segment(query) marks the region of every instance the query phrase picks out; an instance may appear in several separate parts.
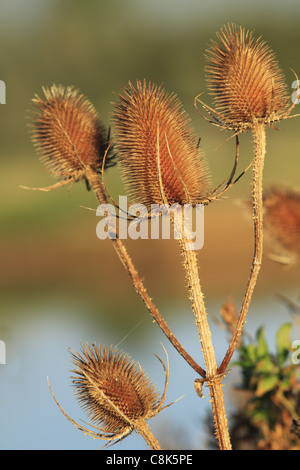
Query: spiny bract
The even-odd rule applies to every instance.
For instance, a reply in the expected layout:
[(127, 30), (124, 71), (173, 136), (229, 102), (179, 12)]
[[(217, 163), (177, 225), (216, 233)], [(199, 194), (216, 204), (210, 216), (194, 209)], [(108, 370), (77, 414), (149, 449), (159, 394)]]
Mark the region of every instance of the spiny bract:
[[(66, 87), (54, 85), (50, 88), (43, 88), (45, 100), (36, 95), (33, 102), (38, 109), (33, 115), (34, 119), (32, 136), (33, 141), (48, 169), (60, 179), (70, 179), (77, 181), (84, 178), (86, 171), (86, 167), (90, 167), (97, 171), (101, 170), (104, 156), (108, 143), (108, 137), (93, 105), (79, 91), (70, 86)], [(106, 158), (109, 165), (110, 158)]]
[(251, 127), (257, 122), (263, 122), (268, 125), (281, 119), (287, 108), (289, 98), (287, 92), (284, 77), (273, 52), (261, 38), (255, 39), (253, 33), (233, 24), (223, 27), (217, 35), (218, 41), (212, 41), (206, 56), (207, 63), (206, 68), (208, 89), (213, 97), (217, 116), (220, 121), (221, 127), (237, 130), (243, 130)]
[(180, 103), (174, 94), (167, 94), (163, 88), (149, 83), (137, 81), (136, 89), (130, 82), (123, 91), (119, 103), (115, 105), (113, 117), (115, 128), (115, 143), (122, 173), (133, 202), (145, 204), (150, 210), (151, 204), (171, 204), (200, 203), (208, 191), (208, 170), (196, 139), (191, 130), (189, 120)]

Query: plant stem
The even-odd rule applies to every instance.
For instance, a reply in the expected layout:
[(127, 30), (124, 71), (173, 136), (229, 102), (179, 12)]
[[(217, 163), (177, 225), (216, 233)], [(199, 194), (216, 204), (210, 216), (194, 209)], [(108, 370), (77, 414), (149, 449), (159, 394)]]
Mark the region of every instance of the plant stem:
[(135, 427), (135, 429), (145, 440), (152, 450), (161, 450), (161, 448), (157, 440), (153, 434), (144, 420), (142, 420), (137, 424), (136, 422)]
[[(116, 238), (112, 238), (113, 245), (122, 263), (127, 271), (136, 290), (142, 299), (154, 320), (162, 330), (165, 335), (180, 354), (195, 371), (203, 377), (205, 376), (205, 372), (186, 351), (171, 331), (150, 298), (143, 283), (140, 278), (136, 269), (123, 243), (116, 234)], [(100, 204), (106, 204), (107, 202), (105, 193), (99, 179), (99, 175), (93, 169), (87, 169), (86, 176)]]
[(194, 250), (186, 249), (187, 233), (180, 239), (181, 251), (184, 260), (183, 264), (186, 272), (188, 282), (189, 294), (192, 305), (196, 323), (202, 348), (203, 355), (206, 367), (206, 371), (205, 380), (209, 388), (210, 392), (216, 435), (219, 445), (220, 450), (231, 450), (231, 445), (229, 433), (223, 393), (222, 386), (222, 376), (217, 374), (217, 367), (214, 350), (211, 337), (211, 333), (207, 317), (203, 293), (201, 287), (199, 277), (196, 253)]
[(263, 175), (264, 161), (266, 149), (266, 133), (264, 124), (256, 124), (253, 128), (253, 133), (255, 148), (255, 155), (253, 167), (253, 190), (252, 194), (253, 206), (254, 232), (254, 251), (251, 269), (245, 294), (239, 317), (234, 334), (225, 356), (218, 370), (220, 374), (224, 373), (230, 361), (240, 339), (246, 319), (253, 293), (261, 266), (263, 249)]

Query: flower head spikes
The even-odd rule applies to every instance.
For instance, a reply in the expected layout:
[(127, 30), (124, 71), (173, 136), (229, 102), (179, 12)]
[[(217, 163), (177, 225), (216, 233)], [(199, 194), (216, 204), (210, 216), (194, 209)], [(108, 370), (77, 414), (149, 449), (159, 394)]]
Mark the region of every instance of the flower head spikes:
[[(109, 143), (109, 137), (100, 121), (93, 105), (75, 88), (54, 85), (50, 88), (43, 88), (45, 100), (36, 95), (33, 102), (38, 109), (34, 114), (32, 139), (37, 148), (42, 160), (51, 173), (62, 179), (61, 183), (45, 189), (51, 189), (60, 185), (85, 179), (87, 170), (91, 169), (96, 172), (101, 172), (103, 159)], [(106, 155), (106, 167), (114, 164), (112, 155)]]
[(274, 246), (276, 253), (271, 256), (274, 260), (289, 264), (300, 260), (300, 192), (294, 189), (284, 187), (272, 186), (265, 191), (263, 199), (264, 209), (264, 227), (268, 238)]
[(87, 415), (95, 431), (85, 428), (77, 423), (65, 413), (55, 398), (55, 400), (62, 412), (76, 427), (92, 437), (110, 441), (121, 440), (135, 430), (148, 438), (150, 433), (150, 442), (156, 441), (146, 426), (146, 421), (156, 415), (161, 411), (166, 394), (168, 382), (168, 371), (162, 361), (158, 358), (162, 364), (166, 374), (165, 388), (162, 396), (159, 401), (159, 395), (156, 387), (144, 373), (142, 369), (125, 354), (114, 349), (110, 349), (93, 346), (82, 344), (81, 353), (71, 352), (74, 366), (72, 380), (76, 396)]
[(188, 203), (201, 203), (207, 194), (209, 188), (207, 167), (194, 135), (191, 131), (189, 120), (175, 95), (166, 93), (162, 88), (150, 83), (137, 81), (136, 89), (130, 82), (125, 88), (119, 102), (115, 107), (113, 118), (116, 136), (116, 147), (122, 172), (132, 199), (150, 208), (151, 204), (164, 204), (171, 205), (175, 203), (183, 204)]
[[(218, 370), (219, 374), (225, 371), (239, 342), (262, 263), (264, 226), (263, 219), (263, 174), (266, 151), (266, 127), (273, 127), (273, 123), (292, 116), (288, 116), (296, 104), (296, 100), (290, 105), (282, 73), (273, 52), (260, 38), (255, 40), (253, 33), (235, 25), (229, 25), (223, 28), (218, 35), (219, 42), (212, 41), (211, 46), (207, 53), (207, 84), (210, 92), (214, 98), (216, 111), (202, 103), (205, 109), (212, 118), (210, 122), (222, 128), (232, 130), (235, 136), (244, 131), (251, 130), (254, 142), (252, 207), (253, 211), (254, 249), (250, 271), (245, 293), (234, 333), (224, 358)], [(299, 86), (296, 93), (299, 97)]]
[(72, 371), (76, 374), (73, 378), (73, 383), (76, 395), (93, 424), (100, 426), (107, 432), (116, 433), (128, 426), (128, 420), (135, 420), (151, 416), (157, 406), (158, 394), (156, 388), (137, 366), (123, 354), (114, 349), (97, 348), (94, 344), (93, 348), (83, 346), (82, 355), (73, 354), (73, 359), (76, 369)]
[(287, 117), (296, 104), (289, 105), (289, 98), (283, 75), (273, 52), (261, 38), (255, 39), (253, 33), (233, 24), (223, 27), (218, 35), (218, 41), (212, 41), (206, 57), (207, 86), (214, 100), (215, 110), (205, 105), (204, 107), (213, 117), (215, 124), (221, 127), (239, 132), (252, 128), (255, 124), (262, 123), (268, 126)]

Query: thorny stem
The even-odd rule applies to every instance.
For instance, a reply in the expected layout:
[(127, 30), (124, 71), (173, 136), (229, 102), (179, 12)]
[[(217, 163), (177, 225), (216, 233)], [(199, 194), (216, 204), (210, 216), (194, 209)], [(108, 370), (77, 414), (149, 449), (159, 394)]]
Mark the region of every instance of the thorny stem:
[[(147, 292), (145, 287), (139, 276), (137, 271), (122, 241), (116, 235), (116, 238), (112, 238), (113, 245), (121, 261), (128, 273), (136, 290), (141, 297), (150, 313), (155, 321), (172, 344), (191, 367), (199, 374), (203, 377), (205, 377), (205, 372), (186, 351), (171, 331), (153, 303)], [(98, 175), (93, 169), (87, 169), (86, 176), (100, 204), (104, 204), (107, 203), (106, 197)]]
[(157, 440), (150, 430), (144, 419), (137, 423), (139, 424), (135, 423), (135, 431), (139, 433), (144, 439), (153, 451), (154, 450), (161, 450), (161, 448)]
[(226, 369), (236, 348), (242, 333), (252, 296), (256, 283), (261, 266), (263, 249), (263, 171), (266, 148), (265, 124), (258, 124), (253, 127), (253, 134), (255, 146), (255, 157), (253, 167), (253, 190), (252, 194), (253, 204), (254, 234), (254, 251), (251, 269), (245, 294), (239, 317), (233, 337), (218, 371), (221, 375)]
[(189, 293), (193, 308), (196, 323), (202, 348), (203, 355), (206, 367), (206, 374), (204, 379), (209, 387), (213, 413), (216, 435), (219, 445), (220, 450), (231, 450), (231, 445), (223, 394), (222, 385), (222, 376), (217, 375), (217, 366), (211, 336), (203, 294), (200, 283), (196, 253), (194, 250), (187, 249), (186, 245), (188, 236), (186, 234), (180, 239), (181, 251), (184, 260), (183, 262), (188, 282)]

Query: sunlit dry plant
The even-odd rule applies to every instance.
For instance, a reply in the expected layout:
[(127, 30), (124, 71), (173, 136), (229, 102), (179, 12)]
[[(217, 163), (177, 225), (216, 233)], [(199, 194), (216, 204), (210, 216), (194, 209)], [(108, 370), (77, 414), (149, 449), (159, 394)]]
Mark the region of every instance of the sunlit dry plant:
[(218, 323), (224, 328), (227, 329), (232, 335), (234, 332), (235, 327), (238, 317), (238, 312), (233, 298), (232, 295), (228, 295), (228, 297), (226, 301), (222, 306), (220, 310), (220, 315), (221, 319)]
[(207, 87), (214, 100), (215, 111), (205, 106), (208, 111), (215, 114), (214, 123), (222, 127), (239, 132), (251, 128), (260, 122), (270, 127), (275, 122), (287, 117), (295, 105), (289, 105), (290, 96), (288, 95), (284, 77), (274, 53), (261, 38), (255, 39), (253, 33), (233, 24), (223, 27), (217, 35), (218, 41), (212, 41), (206, 57), (207, 61), (206, 71), (207, 75)]
[[(165, 203), (170, 204), (174, 202), (195, 204), (204, 200), (209, 185), (203, 157), (199, 150), (199, 145), (189, 130), (187, 118), (174, 96), (168, 96), (161, 89), (158, 94), (162, 102), (162, 114), (154, 122), (156, 127), (153, 135), (155, 140), (153, 158), (155, 155), (154, 168), (150, 165), (154, 172), (153, 182), (156, 187), (155, 196), (159, 193), (160, 198), (151, 202)], [(85, 136), (85, 117), (90, 123), (94, 120), (88, 105), (81, 117), (79, 126), (77, 100), (72, 101), (68, 91), (62, 88), (59, 93), (55, 86), (52, 92), (46, 91), (46, 103), (36, 97), (39, 110), (38, 117), (34, 123), (35, 129), (35, 140), (43, 155), (54, 172), (67, 179), (47, 188), (36, 188), (46, 191), (53, 189), (69, 182), (84, 179), (93, 189), (100, 203), (106, 203), (106, 195), (98, 175), (100, 167), (104, 168), (110, 144), (101, 157), (101, 165), (95, 157), (88, 160), (79, 158), (81, 146)], [(209, 388), (213, 389), (211, 369), (207, 373), (192, 359), (169, 329), (150, 299), (124, 246), (117, 236), (112, 240), (119, 256), (134, 284), (154, 319), (174, 346), (192, 367), (206, 380), (210, 380)], [(134, 428), (143, 433), (142, 424), (136, 421), (132, 424), (128, 418), (129, 428), (111, 436), (104, 433), (101, 437), (120, 438)], [(196, 263), (195, 253), (188, 257), (185, 262), (186, 267)], [(203, 301), (201, 291), (194, 294), (196, 304)], [(229, 189), (234, 174), (234, 170), (229, 180), (224, 190)], [(196, 289), (197, 278), (188, 282)], [(218, 431), (227, 428), (220, 422), (217, 426)], [(217, 393), (213, 393), (213, 408), (217, 409), (215, 402)], [(206, 313), (203, 309), (204, 324), (206, 325)], [(162, 164), (160, 158), (160, 147), (162, 147)], [(89, 126), (87, 126), (87, 137), (89, 137)], [(186, 251), (183, 243), (182, 253)], [(199, 313), (199, 304), (195, 310)], [(213, 349), (210, 345), (209, 349), (213, 354)], [(158, 111), (154, 104), (152, 109)], [(58, 100), (55, 94), (60, 95)], [(77, 424), (68, 417), (76, 426)], [(151, 138), (147, 143), (151, 144)], [(214, 371), (216, 366), (214, 360)]]
[[(209, 191), (207, 168), (182, 107), (175, 96), (167, 94), (161, 87), (138, 81), (136, 88), (130, 83), (124, 90), (114, 110), (113, 119), (115, 126), (115, 144), (124, 178), (135, 203), (139, 202), (150, 208), (152, 204), (164, 204), (168, 207), (176, 202), (180, 205), (203, 203), (207, 198)], [(206, 367), (206, 371), (201, 372), (202, 380), (207, 382), (210, 391), (216, 434), (221, 449), (231, 449), (222, 388), (222, 375), (216, 377), (217, 367), (206, 310), (198, 273), (197, 256), (195, 250), (187, 248), (189, 233), (185, 233), (186, 227), (184, 227), (184, 234), (179, 240), (187, 282)], [(174, 216), (174, 226), (182, 225), (182, 215), (179, 210), (179, 215)]]
[[(103, 173), (106, 168), (115, 164), (115, 158), (112, 142), (103, 127), (92, 104), (78, 90), (71, 86), (67, 87), (53, 85), (50, 89), (44, 87), (45, 100), (37, 96), (32, 100), (38, 109), (33, 115), (33, 139), (41, 157), (55, 175), (63, 179), (50, 187), (38, 188), (29, 188), (25, 186), (20, 186), (26, 189), (35, 189), (43, 191), (48, 191), (76, 181), (85, 180), (88, 188), (92, 188), (100, 204), (107, 204), (107, 196), (103, 182)], [(134, 286), (152, 316), (166, 336), (177, 350), (196, 371), (201, 373), (202, 369), (185, 350), (170, 330), (151, 300), (123, 243), (116, 234), (111, 239), (114, 247)], [(100, 171), (102, 175), (102, 180), (100, 180)]]
[(96, 431), (82, 427), (71, 418), (59, 407), (63, 413), (78, 429), (95, 438), (111, 441), (121, 440), (134, 431), (140, 433), (151, 448), (156, 449), (160, 448), (158, 443), (146, 424), (147, 420), (157, 415), (162, 409), (166, 394), (168, 382), (168, 370), (159, 358), (166, 375), (165, 388), (161, 398), (159, 400), (159, 394), (156, 387), (144, 373), (141, 367), (135, 363), (125, 354), (115, 349), (82, 344), (81, 354), (71, 351), (74, 366), (72, 380), (76, 396)]
[(164, 204), (171, 205), (175, 203), (183, 204), (188, 203), (194, 204), (202, 201), (208, 193), (209, 187), (208, 169), (196, 139), (191, 129), (189, 120), (180, 103), (175, 95), (166, 93), (163, 88), (149, 83), (137, 81), (136, 89), (130, 82), (124, 90), (119, 102), (115, 107), (113, 117), (117, 136), (116, 145), (121, 171), (126, 182), (128, 190), (134, 202), (144, 204), (150, 209), (151, 204)]
[[(172, 222), (185, 228), (179, 240), (191, 303), (193, 309), (205, 365), (205, 370), (192, 359), (169, 329), (152, 302), (122, 242), (115, 233), (112, 242), (136, 289), (154, 319), (174, 346), (198, 374), (195, 384), (198, 395), (203, 397), (203, 383), (209, 387), (216, 436), (220, 450), (232, 449), (222, 389), (222, 381), (227, 372), (228, 365), (240, 339), (261, 265), (263, 241), (263, 170), (266, 147), (265, 128), (289, 116), (296, 102), (290, 105), (283, 76), (273, 53), (260, 38), (255, 41), (253, 33), (234, 25), (227, 25), (218, 35), (219, 42), (213, 41), (207, 53), (207, 82), (209, 91), (213, 96), (216, 110), (202, 103), (213, 124), (232, 131), (237, 143), (235, 163), (229, 179), (221, 191), (211, 190), (206, 161), (191, 127), (189, 119), (176, 96), (151, 83), (137, 81), (136, 87), (129, 82), (120, 95), (118, 103), (114, 105), (113, 122), (115, 131), (114, 146), (118, 154), (118, 162), (133, 203), (143, 203), (150, 210), (152, 204), (170, 206), (177, 203), (181, 209), (186, 205), (207, 204), (221, 195), (232, 186), (238, 159), (238, 134), (251, 129), (254, 138), (255, 154), (253, 162), (253, 197), (254, 251), (250, 273), (242, 306), (237, 320), (237, 311), (229, 304), (223, 308), (223, 318), (233, 337), (221, 365), (217, 366), (198, 269), (196, 250), (188, 248), (189, 234), (183, 222), (182, 215), (173, 214)], [(160, 399), (156, 388), (145, 375), (142, 369), (117, 350), (82, 344), (81, 354), (71, 352), (74, 367), (72, 380), (76, 395), (90, 422), (91, 429), (82, 426), (67, 415), (53, 396), (61, 411), (73, 425), (88, 435), (111, 443), (122, 439), (134, 431), (140, 433), (152, 449), (161, 448), (145, 422), (162, 410), (168, 383), (168, 370), (161, 361), (166, 375), (165, 389)], [(31, 188), (47, 191), (82, 179), (93, 189), (100, 203), (107, 203), (107, 191), (102, 170), (113, 164), (112, 143), (99, 120), (93, 105), (76, 90), (55, 85), (49, 89), (44, 88), (45, 100), (36, 96), (33, 101), (37, 108), (33, 124), (33, 140), (49, 171), (61, 180), (48, 188)], [(293, 215), (293, 226), (298, 216)], [(98, 176), (102, 171), (102, 182)]]
[(109, 143), (109, 136), (100, 120), (92, 103), (76, 89), (70, 86), (66, 87), (53, 85), (49, 88), (43, 88), (45, 98), (40, 98), (37, 94), (32, 101), (38, 110), (33, 113), (32, 134), (32, 139), (47, 169), (61, 181), (55, 185), (45, 188), (37, 188), (44, 191), (50, 190), (62, 185), (83, 180), (89, 185), (90, 176), (102, 170), (103, 159), (106, 152), (106, 167), (114, 164), (112, 149)]
[(263, 196), (264, 212), (264, 226), (267, 236), (270, 241), (275, 252), (272, 256), (279, 261), (287, 263), (292, 263), (300, 260), (300, 191), (288, 187), (272, 186), (265, 191)]
[(263, 172), (266, 149), (266, 126), (273, 127), (272, 124), (288, 117), (297, 102), (295, 101), (290, 106), (283, 75), (273, 52), (261, 38), (255, 39), (253, 33), (233, 24), (223, 27), (217, 35), (219, 41), (212, 41), (207, 53), (207, 64), (206, 68), (208, 89), (213, 97), (216, 110), (202, 103), (204, 108), (212, 118), (210, 122), (222, 128), (233, 130), (235, 135), (251, 128), (254, 140), (253, 181), (253, 218), (255, 243), (251, 269), (245, 294), (235, 332), (219, 371), (224, 372), (238, 343), (243, 327), (261, 266), (263, 246)]

